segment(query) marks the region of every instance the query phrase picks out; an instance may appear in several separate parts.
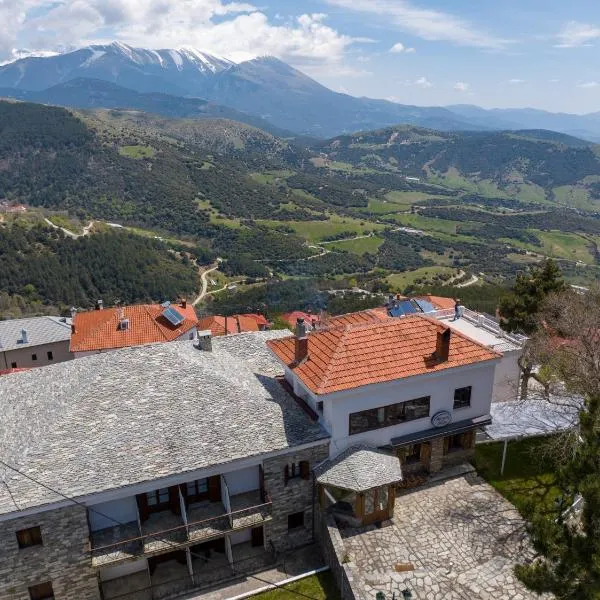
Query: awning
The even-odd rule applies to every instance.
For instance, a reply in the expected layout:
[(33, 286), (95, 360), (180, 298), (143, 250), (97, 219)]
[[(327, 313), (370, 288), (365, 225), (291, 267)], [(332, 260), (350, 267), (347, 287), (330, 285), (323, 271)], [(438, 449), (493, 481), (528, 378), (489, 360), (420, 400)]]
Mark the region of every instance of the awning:
[(390, 444), (393, 447), (403, 446), (422, 442), (441, 437), (457, 434), (488, 425), (492, 423), (491, 415), (485, 415), (449, 424), (438, 428), (433, 428), (418, 432), (397, 437), (391, 439)]
[(326, 461), (314, 469), (317, 482), (323, 485), (327, 485), (346, 490), (361, 492), (378, 487), (399, 483), (402, 479), (400, 462), (397, 457), (381, 450), (364, 445), (359, 445), (350, 447), (334, 458)]

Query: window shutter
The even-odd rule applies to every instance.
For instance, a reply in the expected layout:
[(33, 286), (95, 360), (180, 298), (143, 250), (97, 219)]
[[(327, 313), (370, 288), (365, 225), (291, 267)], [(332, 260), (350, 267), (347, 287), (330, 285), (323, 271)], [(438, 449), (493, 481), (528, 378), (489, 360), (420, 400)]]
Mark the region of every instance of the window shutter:
[(284, 480), (285, 484), (287, 484), (289, 479), (289, 465), (286, 464), (284, 470)]
[(138, 494), (136, 497), (137, 502), (139, 511), (140, 520), (143, 524), (148, 518), (149, 514), (148, 507), (147, 498), (146, 494)]
[(306, 479), (306, 480), (310, 478), (310, 465), (308, 461), (301, 461), (300, 464), (300, 474), (302, 479)]
[(217, 502), (221, 500), (221, 484), (220, 477), (219, 475), (210, 477), (208, 479), (208, 490), (209, 500), (212, 502)]

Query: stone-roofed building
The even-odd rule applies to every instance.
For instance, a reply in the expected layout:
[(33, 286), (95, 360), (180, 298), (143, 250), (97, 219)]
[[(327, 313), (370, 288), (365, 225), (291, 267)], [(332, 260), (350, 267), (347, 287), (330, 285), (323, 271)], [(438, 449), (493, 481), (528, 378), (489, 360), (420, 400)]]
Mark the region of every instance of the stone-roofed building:
[(96, 310), (74, 313), (73, 317), (70, 349), (76, 358), (127, 347), (189, 339), (194, 338), (198, 321), (194, 307), (184, 300), (177, 304), (173, 303), (132, 305), (117, 307), (103, 308), (100, 300), (96, 306)]
[[(190, 340), (128, 348), (0, 378), (4, 414), (0, 430), (0, 456), (11, 468), (0, 465), (0, 599), (26, 598), (33, 585), (52, 590), (57, 598), (84, 600), (100, 598), (99, 584), (106, 599), (120, 591), (153, 587), (154, 598), (166, 593), (161, 581), (180, 581), (183, 588), (206, 584), (231, 573), (231, 563), (240, 572), (272, 559), (272, 549), (289, 547), (309, 541), (312, 516), (311, 468), (328, 457), (329, 435), (319, 423), (310, 419), (278, 381), (284, 370), (266, 349), (265, 341), (288, 334), (284, 332), (258, 332), (203, 341), (202, 349)], [(202, 558), (210, 554), (217, 565)]]
[(38, 367), (65, 361), (74, 358), (69, 349), (69, 345), (71, 334), (71, 322), (69, 318), (49, 316), (5, 320), (0, 322), (0, 371), (12, 372), (8, 370)]

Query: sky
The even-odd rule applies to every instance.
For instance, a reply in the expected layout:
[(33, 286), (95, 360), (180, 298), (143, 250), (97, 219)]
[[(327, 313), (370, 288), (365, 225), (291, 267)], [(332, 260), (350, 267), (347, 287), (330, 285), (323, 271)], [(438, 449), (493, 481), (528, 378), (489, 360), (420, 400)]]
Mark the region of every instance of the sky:
[(60, 52), (87, 45), (117, 40), (131, 45), (153, 48), (175, 48), (190, 46), (238, 61), (264, 55), (275, 55), (335, 90), (358, 96), (387, 99), (405, 104), (435, 106), (457, 104), (474, 104), (488, 108), (529, 107), (576, 113), (600, 111), (600, 0), (317, 0), (264, 0), (252, 1), (196, 0), (0, 0), (0, 63), (31, 53)]

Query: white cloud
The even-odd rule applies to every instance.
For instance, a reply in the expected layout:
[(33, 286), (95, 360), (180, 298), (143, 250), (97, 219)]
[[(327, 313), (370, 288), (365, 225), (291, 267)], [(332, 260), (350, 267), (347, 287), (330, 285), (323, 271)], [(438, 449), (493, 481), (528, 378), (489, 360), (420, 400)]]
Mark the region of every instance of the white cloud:
[(587, 89), (591, 89), (600, 86), (600, 83), (596, 81), (588, 81), (586, 82), (581, 82), (576, 84), (578, 88)]
[(517, 78), (515, 78), (508, 80), (508, 82), (511, 85), (520, 85), (525, 83), (525, 80)]
[(470, 91), (470, 84), (463, 82), (456, 82), (453, 87), (456, 90), (460, 92), (466, 92)]
[(352, 44), (371, 40), (344, 35), (326, 24), (327, 15), (323, 13), (302, 14), (294, 20), (270, 22), (266, 15), (251, 4), (244, 2), (229, 2), (219, 0), (16, 0), (16, 4), (36, 5), (36, 17), (26, 19), (26, 11), (6, 10), (6, 0), (0, 0), (0, 58), (10, 58), (10, 50), (14, 47), (15, 35), (7, 36), (4, 31), (18, 30), (22, 39), (33, 41), (27, 45), (50, 50), (118, 40), (131, 45), (155, 48), (176, 48), (190, 46), (216, 54), (232, 58), (262, 55), (273, 55), (296, 64), (300, 62), (338, 64), (343, 60), (347, 48)]
[(594, 41), (600, 38), (600, 27), (590, 24), (575, 21), (571, 21), (566, 23), (556, 37), (559, 42), (554, 47), (563, 48), (570, 48), (582, 46), (589, 46)]
[(402, 43), (398, 42), (391, 47), (389, 51), (391, 53), (413, 53), (416, 51), (414, 47), (405, 47)]
[(433, 84), (425, 77), (423, 76), (415, 80), (408, 80), (402, 81), (403, 85), (412, 86), (416, 86), (425, 89), (433, 87)]
[(548, 80), (549, 83), (556, 83), (560, 82), (560, 79), (556, 78), (553, 78)]
[(0, 59), (5, 58), (13, 59), (17, 58), (15, 47), (17, 40), (18, 33), (26, 20), (27, 11), (35, 5), (35, 0), (0, 0)]
[(468, 46), (489, 49), (502, 49), (512, 42), (480, 30), (472, 23), (448, 13), (433, 9), (421, 8), (413, 4), (408, 0), (324, 0), (329, 4), (352, 11), (374, 14), (386, 19), (388, 23), (395, 25), (398, 29), (431, 41), (446, 41), (462, 46)]

